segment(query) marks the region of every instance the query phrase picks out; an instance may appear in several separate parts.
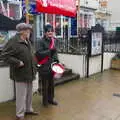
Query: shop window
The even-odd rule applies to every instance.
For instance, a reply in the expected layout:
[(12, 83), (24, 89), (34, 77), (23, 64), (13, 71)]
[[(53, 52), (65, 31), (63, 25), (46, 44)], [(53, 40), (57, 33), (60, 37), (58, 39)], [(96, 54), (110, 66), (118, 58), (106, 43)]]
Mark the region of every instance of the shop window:
[[(12, 31), (0, 30), (0, 55), (3, 48), (10, 38), (16, 34), (16, 31)], [(8, 66), (1, 58), (0, 61), (0, 67), (4, 66)]]
[(15, 20), (18, 19), (20, 19), (20, 10), (19, 5), (15, 4), (10, 4), (9, 7), (9, 17)]
[(88, 19), (87, 15), (84, 15), (84, 27), (87, 28), (88, 26)]
[(37, 34), (37, 38), (39, 38), (43, 36), (43, 23), (44, 25), (43, 20), (43, 14), (41, 14), (37, 16), (37, 21), (36, 19), (37, 24), (36, 22)]
[(62, 28), (63, 30), (62, 25), (62, 16), (56, 15), (55, 18), (55, 33), (57, 37), (62, 36)]
[(59, 15), (46, 14), (46, 24), (51, 24), (53, 27), (55, 34), (56, 37), (60, 37), (63, 36), (63, 32), (62, 23), (63, 17)]
[(50, 25), (54, 26), (54, 18), (53, 20), (54, 15), (50, 14), (47, 14), (46, 20), (47, 18), (46, 24), (52, 24)]
[(53, 26), (54, 32), (55, 30), (55, 15), (51, 14), (46, 14), (45, 20), (46, 18), (45, 23), (46, 24), (51, 24)]
[(88, 15), (88, 28), (91, 28), (92, 24), (91, 26), (91, 17), (92, 19), (91, 15)]
[[(9, 0), (6, 4), (6, 2), (4, 3), (3, 1), (3, 5), (1, 2), (0, 5), (0, 13), (8, 17), (10, 17), (10, 18), (15, 20), (20, 19), (21, 15), (20, 17), (20, 5), (19, 1), (15, 0), (17, 1), (13, 0)], [(16, 4), (16, 2), (17, 2), (17, 3)]]
[(7, 43), (9, 35), (8, 36), (8, 31), (0, 31), (0, 48), (1, 50), (6, 43)]
[(77, 17), (73, 18), (71, 18), (71, 36), (77, 36)]
[(84, 18), (83, 14), (80, 14), (80, 25), (82, 29), (84, 26)]
[(64, 32), (64, 36), (66, 40), (68, 37), (68, 33), (69, 29), (68, 31), (69, 25), (69, 18), (68, 17), (64, 17), (63, 24)]
[(0, 3), (0, 14), (2, 14), (6, 16), (8, 15), (7, 10), (7, 4), (5, 3), (1, 4), (3, 3)]

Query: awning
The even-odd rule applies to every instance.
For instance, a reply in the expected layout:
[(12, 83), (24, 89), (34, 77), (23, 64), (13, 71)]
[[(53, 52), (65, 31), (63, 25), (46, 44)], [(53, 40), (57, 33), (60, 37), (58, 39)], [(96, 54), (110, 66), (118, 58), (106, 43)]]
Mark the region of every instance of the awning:
[(36, 8), (37, 12), (49, 13), (52, 14), (58, 14), (66, 16), (75, 17), (76, 15), (76, 1), (74, 0), (36, 0)]
[(19, 20), (13, 20), (8, 17), (3, 15), (4, 14), (0, 14), (0, 30), (16, 30), (16, 25), (19, 23), (24, 21), (24, 19), (22, 18)]

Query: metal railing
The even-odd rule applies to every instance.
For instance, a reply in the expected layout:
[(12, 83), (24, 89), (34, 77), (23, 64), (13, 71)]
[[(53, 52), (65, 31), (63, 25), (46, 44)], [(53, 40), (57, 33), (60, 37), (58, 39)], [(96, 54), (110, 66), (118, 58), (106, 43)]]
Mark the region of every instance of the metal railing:
[(105, 41), (103, 41), (104, 43), (104, 52), (109, 52), (120, 53), (120, 31), (107, 31), (109, 32), (105, 32), (103, 40)]
[[(72, 54), (76, 54), (80, 55), (87, 54), (88, 49), (87, 45), (88, 47), (88, 40), (86, 38), (82, 38), (75, 37), (68, 39), (66, 39), (60, 38), (56, 40), (56, 47), (59, 53)], [(39, 41), (38, 39), (35, 43), (36, 50), (37, 49), (39, 49)]]
[[(59, 53), (71, 54), (84, 55), (88, 54), (88, 46), (90, 39), (87, 34), (82, 33), (82, 31), (81, 29), (80, 35), (78, 37), (74, 37), (72, 36), (68, 38), (69, 37), (64, 37), (63, 35), (63, 39), (61, 36), (61, 38), (57, 38), (57, 42), (56, 46), (58, 50)], [(103, 52), (109, 52), (120, 53), (120, 32), (116, 31), (106, 31), (105, 33), (104, 31), (103, 40)], [(38, 40), (34, 43), (36, 44), (36, 48), (40, 47), (39, 46), (39, 40)], [(87, 33), (86, 31), (85, 33)]]
[(83, 39), (76, 37), (77, 38), (74, 37), (72, 38), (71, 38), (67, 41), (69, 42), (65, 42), (68, 40), (65, 40), (63, 41), (59, 39), (57, 44), (58, 52), (62, 53), (71, 54), (79, 54), (77, 55), (83, 54), (87, 54), (87, 48), (88, 50), (87, 43), (88, 43), (87, 39)]

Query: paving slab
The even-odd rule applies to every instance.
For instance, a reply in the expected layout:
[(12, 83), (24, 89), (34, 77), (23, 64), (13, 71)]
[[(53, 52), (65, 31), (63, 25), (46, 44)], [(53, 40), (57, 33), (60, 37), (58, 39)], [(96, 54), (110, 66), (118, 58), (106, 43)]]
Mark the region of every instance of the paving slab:
[[(42, 106), (41, 101), (41, 96), (37, 94), (36, 93), (33, 97), (33, 106), (35, 110), (39, 111), (40, 115), (38, 116), (30, 116), (24, 117), (28, 120), (120, 120), (120, 71), (114, 70), (109, 70), (107, 71), (102, 72), (104, 73), (99, 73), (89, 77), (90, 78), (83, 78), (79, 80), (74, 81), (55, 87), (55, 97), (59, 104), (58, 106), (51, 106), (51, 105), (46, 108)], [(15, 101), (9, 101), (11, 102), (1, 103), (0, 106), (0, 120), (14, 120), (15, 112)]]

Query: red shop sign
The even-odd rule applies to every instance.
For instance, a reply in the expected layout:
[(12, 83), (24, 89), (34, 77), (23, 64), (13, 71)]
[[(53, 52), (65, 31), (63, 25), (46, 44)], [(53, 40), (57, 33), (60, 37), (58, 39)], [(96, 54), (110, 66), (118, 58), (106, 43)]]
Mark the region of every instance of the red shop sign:
[(52, 14), (58, 14), (66, 16), (75, 17), (76, 15), (76, 1), (74, 0), (36, 0), (36, 11), (38, 12), (42, 12)]

